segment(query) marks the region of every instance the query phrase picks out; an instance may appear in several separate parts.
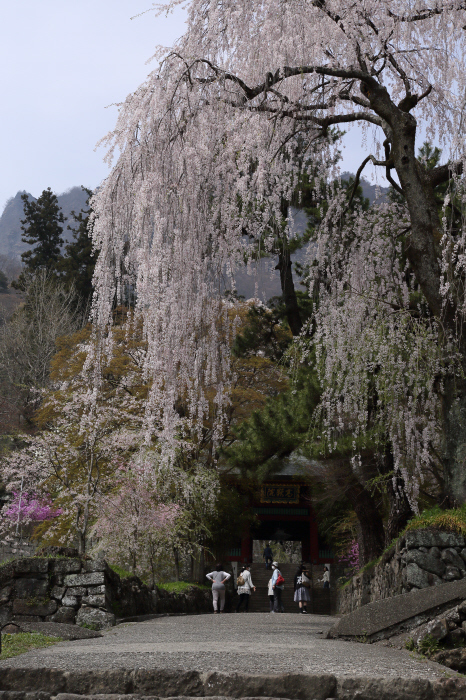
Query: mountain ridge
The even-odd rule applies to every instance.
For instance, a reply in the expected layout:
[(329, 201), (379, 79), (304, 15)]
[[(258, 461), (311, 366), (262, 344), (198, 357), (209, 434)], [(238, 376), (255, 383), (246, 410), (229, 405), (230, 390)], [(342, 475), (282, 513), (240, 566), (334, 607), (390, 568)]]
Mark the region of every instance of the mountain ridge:
[[(276, 261), (272, 258), (266, 258), (253, 265), (254, 273), (249, 275), (245, 270), (238, 270), (235, 276), (238, 294), (247, 299), (258, 295), (264, 302), (273, 296), (280, 296), (281, 292), (279, 272), (275, 269)], [(21, 240), (22, 233), (20, 220), (24, 217), (22, 195), (25, 191), (18, 191), (16, 195), (7, 200), (4, 210), (0, 219), (0, 254), (19, 262), (21, 254), (30, 247)], [(68, 219), (64, 227), (63, 238), (67, 241), (71, 240), (72, 234), (65, 226), (74, 224), (70, 215), (72, 210), (78, 212), (86, 206), (87, 193), (80, 187), (76, 186), (56, 196), (64, 215)], [(368, 198), (372, 205), (375, 201), (382, 202), (386, 199), (389, 188), (370, 184), (364, 177), (360, 182), (364, 196)], [(307, 219), (304, 210), (293, 210), (294, 229), (301, 233), (306, 229)], [(305, 248), (292, 255), (292, 260), (304, 263), (307, 255)], [(348, 180), (355, 175), (346, 171), (341, 174), (341, 180)], [(299, 290), (299, 279), (295, 278), (295, 286)], [(34, 197), (28, 193), (30, 199), (37, 201)]]
[[(0, 218), (0, 255), (4, 255), (19, 260), (22, 252), (27, 250), (31, 247), (21, 240), (23, 233), (21, 229), (21, 221), (24, 217), (24, 204), (21, 198), (22, 194), (28, 194), (30, 201), (37, 201), (37, 199), (30, 194), (24, 190), (17, 192), (15, 196), (9, 198), (6, 203), (2, 214)], [(71, 232), (66, 227), (73, 224), (73, 220), (71, 216), (72, 209), (77, 213), (86, 206), (87, 194), (81, 187), (75, 186), (57, 196), (59, 206), (67, 220), (64, 226), (63, 237), (66, 241), (71, 240)]]

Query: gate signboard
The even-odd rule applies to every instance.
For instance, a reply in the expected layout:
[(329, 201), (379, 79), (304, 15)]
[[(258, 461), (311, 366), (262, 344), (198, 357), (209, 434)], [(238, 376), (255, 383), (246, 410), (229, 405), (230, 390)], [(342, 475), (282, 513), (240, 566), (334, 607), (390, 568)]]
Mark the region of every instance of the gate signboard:
[(271, 483), (261, 485), (261, 494), (260, 503), (277, 503), (298, 504), (300, 499), (300, 485), (296, 484), (283, 484)]

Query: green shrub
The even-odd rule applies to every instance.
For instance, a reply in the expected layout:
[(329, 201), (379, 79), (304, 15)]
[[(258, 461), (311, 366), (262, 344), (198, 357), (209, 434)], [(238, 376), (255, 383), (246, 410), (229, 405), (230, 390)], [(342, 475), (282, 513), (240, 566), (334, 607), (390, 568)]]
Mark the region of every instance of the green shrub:
[(93, 631), (97, 631), (101, 628), (98, 627), (100, 626), (95, 623), (82, 623), (78, 625), (82, 627)]
[(410, 638), (406, 640), (405, 644), (405, 648), (409, 651), (414, 651), (416, 650), (416, 646), (414, 641), (413, 638)]
[(440, 647), (439, 641), (430, 635), (426, 635), (418, 644), (418, 649), (420, 653), (426, 656), (430, 656), (436, 652), (439, 651)]

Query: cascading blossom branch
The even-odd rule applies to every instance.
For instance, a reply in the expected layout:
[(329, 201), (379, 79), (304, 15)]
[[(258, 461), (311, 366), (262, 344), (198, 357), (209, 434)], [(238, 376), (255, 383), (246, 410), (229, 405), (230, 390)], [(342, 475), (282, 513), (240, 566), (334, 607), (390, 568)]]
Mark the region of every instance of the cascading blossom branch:
[[(401, 234), (406, 227), (406, 213), (400, 205), (382, 204), (363, 215), (358, 211), (341, 225), (339, 206), (329, 212), (318, 237), (317, 256), (312, 262), (310, 285), (319, 289), (319, 306), (314, 318), (317, 365), (323, 389), (323, 396), (316, 418), (330, 450), (335, 449), (340, 438), (350, 432), (354, 437), (354, 457), (356, 470), (360, 450), (369, 447), (383, 455), (389, 443), (393, 454), (394, 486), (396, 491), (400, 475), (412, 508), (416, 511), (421, 485), (432, 475), (440, 449), (441, 431), (441, 407), (438, 390), (448, 361), (455, 363), (459, 358), (442, 338), (437, 322), (426, 313), (426, 304), (419, 292), (415, 292), (415, 281), (409, 264), (403, 263), (402, 244), (392, 232), (398, 230)], [(302, 342), (304, 357), (307, 352), (306, 341)], [(340, 226), (339, 235), (335, 236), (336, 226)]]
[[(110, 144), (109, 159), (116, 149), (122, 152), (112, 172), (91, 203), (95, 213), (93, 240), (100, 252), (96, 267), (93, 317), (105, 343), (111, 343), (112, 307), (115, 293), (122, 300), (129, 284), (136, 289), (136, 318), (142, 318), (148, 350), (144, 361), (145, 375), (152, 383), (147, 406), (148, 435), (156, 435), (174, 454), (176, 438), (197, 438), (210, 411), (214, 414), (214, 448), (221, 431), (231, 377), (230, 348), (233, 329), (230, 310), (222, 298), (225, 287), (232, 286), (235, 269), (260, 238), (262, 251), (273, 244), (274, 222), (282, 220), (282, 202), (291, 200), (304, 159), (312, 154), (317, 136), (322, 143), (313, 168), (324, 170), (327, 140), (313, 127), (292, 134), (278, 121), (264, 122), (259, 112), (237, 109), (238, 91), (232, 86), (212, 83), (212, 65), (192, 58), (195, 47), (216, 63), (224, 49), (202, 40), (193, 3), (191, 30), (163, 60), (160, 67), (121, 107), (116, 131), (106, 140)], [(207, 397), (213, 391), (213, 401)]]
[[(416, 371), (430, 352), (430, 337), (438, 323), (452, 339), (462, 325), (466, 268), (462, 232), (455, 231), (449, 243), (459, 242), (458, 251), (442, 260), (441, 225), (434, 188), (463, 176), (466, 153), (463, 128), (466, 87), (466, 5), (464, 0), (241, 0), (190, 0), (186, 33), (173, 48), (157, 55), (160, 64), (143, 85), (122, 103), (115, 131), (107, 139), (109, 161), (120, 154), (109, 176), (94, 198), (94, 246), (100, 251), (96, 267), (93, 314), (100, 351), (89, 356), (97, 384), (105, 343), (112, 343), (112, 313), (114, 302), (135, 291), (137, 318), (142, 319), (147, 347), (143, 370), (151, 385), (146, 414), (147, 437), (156, 436), (173, 459), (177, 440), (184, 439), (187, 447), (196, 443), (207, 414), (214, 414), (214, 443), (221, 431), (230, 378), (228, 316), (222, 300), (224, 281), (244, 258), (246, 238), (268, 249), (304, 170), (312, 163), (313, 176), (325, 175), (325, 163), (330, 162), (332, 128), (346, 130), (355, 123), (372, 130), (374, 151), (362, 163), (380, 167), (406, 202), (406, 223), (401, 252), (409, 263), (432, 319), (432, 331), (407, 318), (405, 301), (395, 316), (385, 315), (383, 334)], [(466, 384), (455, 383), (451, 370), (443, 408), (444, 464), (447, 497), (451, 505), (466, 500), (466, 478), (461, 460), (466, 429), (457, 430), (456, 412), (458, 403), (466, 408)], [(389, 426), (395, 442), (411, 457), (419, 445), (422, 460), (434, 435), (433, 423), (406, 418), (407, 430), (399, 434), (400, 410), (395, 394)], [(417, 131), (423, 126), (428, 139), (440, 142), (448, 162), (431, 169), (417, 160)], [(407, 393), (413, 404), (408, 416), (419, 416), (421, 402), (431, 416), (437, 411), (427, 377), (421, 391), (413, 381)], [(366, 326), (378, 348), (373, 359), (376, 367), (384, 347), (372, 323)], [(172, 0), (157, 6), (159, 13), (173, 9), (182, 0)], [(409, 387), (408, 372), (399, 371), (397, 381)], [(390, 238), (393, 249), (401, 233), (395, 225)], [(354, 315), (365, 313), (353, 294)], [(359, 410), (358, 388), (350, 413)], [(372, 241), (376, 247), (384, 245), (384, 238)], [(375, 296), (381, 309), (383, 290)], [(332, 290), (341, 282), (330, 278)], [(461, 350), (466, 368), (466, 345)]]

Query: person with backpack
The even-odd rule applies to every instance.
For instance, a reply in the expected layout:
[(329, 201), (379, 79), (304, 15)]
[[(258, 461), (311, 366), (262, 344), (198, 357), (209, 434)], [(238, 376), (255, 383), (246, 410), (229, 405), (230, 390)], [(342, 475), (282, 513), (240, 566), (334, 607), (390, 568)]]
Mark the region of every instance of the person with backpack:
[(224, 571), (222, 566), (219, 562), (216, 567), (216, 570), (206, 575), (206, 576), (212, 583), (213, 606), (214, 614), (224, 612), (225, 598), (225, 583), (231, 576), (230, 574)]
[(272, 586), (274, 594), (274, 613), (285, 612), (284, 607), (282, 601), (282, 593), (284, 586), (285, 581), (278, 567), (278, 562), (274, 561), (272, 564), (273, 575), (272, 576)]
[(309, 591), (310, 587), (310, 580), (307, 575), (307, 571), (304, 564), (301, 564), (296, 573), (294, 580), (294, 601), (298, 603), (300, 613), (307, 614), (307, 603), (311, 600)]
[(256, 588), (253, 584), (249, 569), (249, 565), (244, 565), (237, 579), (237, 592), (239, 596), (239, 600), (235, 611), (238, 613), (244, 601), (245, 607), (244, 612), (248, 612), (249, 604), (249, 599), (252, 589), (255, 593)]

